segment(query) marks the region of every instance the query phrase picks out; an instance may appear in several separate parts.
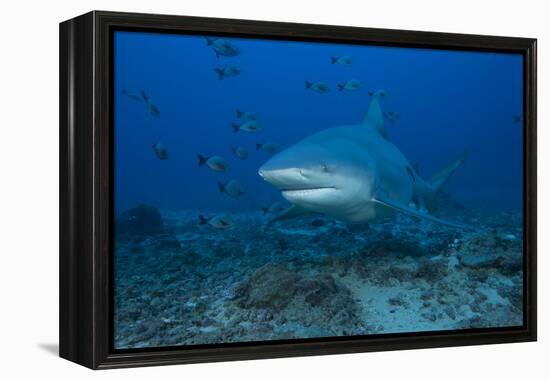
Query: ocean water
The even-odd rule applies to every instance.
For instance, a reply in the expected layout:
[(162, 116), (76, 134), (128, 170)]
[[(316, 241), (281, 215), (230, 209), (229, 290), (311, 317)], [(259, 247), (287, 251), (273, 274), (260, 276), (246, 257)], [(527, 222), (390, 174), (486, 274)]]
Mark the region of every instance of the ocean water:
[[(217, 344), (519, 326), (523, 325), (522, 55), (505, 53), (456, 51), (228, 37), (116, 32), (114, 36), (114, 152), (115, 158), (114, 347), (120, 349)], [(325, 129), (345, 125), (350, 131), (329, 133), (321, 150), (294, 147), (303, 139)], [(399, 210), (381, 205), (378, 218), (357, 209), (358, 196), (396, 202)], [(302, 177), (316, 181), (304, 195), (285, 188)], [(440, 188), (435, 189), (433, 175), (455, 162), (456, 168)], [(341, 190), (358, 183), (362, 190), (346, 198)], [(299, 216), (284, 218), (286, 209), (297, 202)], [(364, 151), (344, 144), (366, 140)], [(430, 184), (429, 196), (417, 191), (424, 183)], [(267, 171), (288, 162), (287, 172)], [(323, 197), (312, 201), (294, 200), (301, 197)], [(337, 178), (336, 185), (324, 179)]]

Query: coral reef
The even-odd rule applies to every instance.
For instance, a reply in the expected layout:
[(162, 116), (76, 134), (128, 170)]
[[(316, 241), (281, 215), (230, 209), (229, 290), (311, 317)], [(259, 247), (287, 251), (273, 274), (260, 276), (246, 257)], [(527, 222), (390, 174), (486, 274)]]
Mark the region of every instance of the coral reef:
[[(197, 225), (197, 211), (163, 212), (162, 218), (151, 209), (141, 207), (128, 213), (119, 221), (129, 227), (129, 216), (140, 220), (117, 236), (115, 262), (115, 340), (117, 348), (134, 348), (388, 333), (513, 326), (522, 325), (523, 289), (522, 234), (521, 213), (460, 210), (461, 222), (476, 228), (457, 230), (400, 216), (383, 223), (348, 225), (326, 218), (298, 219), (271, 225), (264, 225), (261, 215), (245, 213), (231, 215), (236, 226), (226, 231)], [(144, 219), (152, 221), (154, 225), (143, 228)]]

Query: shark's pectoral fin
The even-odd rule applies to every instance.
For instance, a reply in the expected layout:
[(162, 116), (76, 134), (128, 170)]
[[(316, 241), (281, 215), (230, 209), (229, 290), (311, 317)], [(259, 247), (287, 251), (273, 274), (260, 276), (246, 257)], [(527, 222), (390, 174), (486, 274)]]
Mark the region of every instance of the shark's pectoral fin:
[(373, 198), (373, 202), (377, 203), (408, 215), (419, 218), (429, 220), (433, 222), (456, 228), (466, 229), (466, 226), (459, 224), (446, 221), (438, 218), (431, 215), (420, 212), (410, 207), (406, 206), (394, 201), (387, 199), (383, 197), (377, 197)]
[(267, 224), (270, 224), (277, 221), (291, 219), (297, 217), (311, 214), (311, 211), (309, 211), (298, 206), (294, 205), (293, 205), (288, 208), (284, 210), (270, 219)]

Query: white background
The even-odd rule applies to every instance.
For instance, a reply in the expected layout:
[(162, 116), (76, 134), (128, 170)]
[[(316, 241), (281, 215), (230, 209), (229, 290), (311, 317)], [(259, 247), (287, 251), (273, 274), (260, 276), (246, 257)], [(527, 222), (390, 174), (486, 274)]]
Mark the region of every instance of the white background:
[[(233, 0), (219, 1), (209, 0), (47, 1), (8, 0), (2, 4), (0, 36), (0, 228), (0, 376), (4, 379), (31, 378), (82, 379), (86, 378), (163, 379), (290, 379), (304, 376), (308, 378), (431, 379), (532, 379), (549, 378), (550, 349), (547, 311), (549, 286), (545, 276), (550, 275), (546, 254), (549, 247), (549, 190), (550, 151), (549, 138), (544, 122), (549, 100), (549, 63), (547, 49), (550, 37), (549, 14), (544, 1), (527, 0), (497, 1), (359, 0), (306, 1), (292, 0)], [(539, 272), (539, 343), (530, 343), (300, 358), (117, 370), (94, 372), (56, 357), (58, 328), (58, 23), (93, 9), (236, 18), (449, 32), (535, 37), (539, 39), (538, 123), (539, 127)]]

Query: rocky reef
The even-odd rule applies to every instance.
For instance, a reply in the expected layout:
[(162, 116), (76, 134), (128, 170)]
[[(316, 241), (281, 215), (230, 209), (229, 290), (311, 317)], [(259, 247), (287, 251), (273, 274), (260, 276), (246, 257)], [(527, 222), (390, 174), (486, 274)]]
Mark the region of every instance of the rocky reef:
[(117, 217), (115, 223), (115, 227), (117, 239), (121, 240), (134, 238), (139, 239), (149, 236), (153, 236), (163, 233), (164, 229), (163, 221), (160, 212), (154, 207), (143, 204), (126, 211)]
[(115, 344), (117, 348), (135, 348), (389, 333), (514, 326), (521, 325), (523, 317), (522, 225), (520, 212), (505, 212), (461, 210), (453, 216), (472, 228), (460, 230), (399, 216), (383, 223), (348, 225), (323, 217), (299, 219), (268, 225), (259, 213), (233, 214), (234, 228), (220, 230), (208, 225), (198, 226), (197, 211), (162, 212), (162, 218), (151, 210), (142, 208), (125, 215), (118, 230), (115, 251)]

